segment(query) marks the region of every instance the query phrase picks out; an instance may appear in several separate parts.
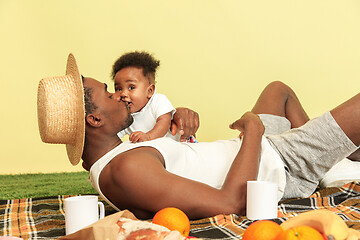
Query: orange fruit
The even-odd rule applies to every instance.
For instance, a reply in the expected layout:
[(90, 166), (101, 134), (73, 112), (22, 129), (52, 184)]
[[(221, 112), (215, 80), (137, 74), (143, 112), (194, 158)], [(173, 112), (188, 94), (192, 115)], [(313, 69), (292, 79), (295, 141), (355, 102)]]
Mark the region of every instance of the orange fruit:
[(243, 240), (276, 240), (279, 235), (283, 232), (283, 230), (281, 226), (275, 222), (268, 220), (258, 220), (260, 221), (253, 222), (245, 231), (242, 237)]
[(152, 222), (152, 223), (160, 225), (165, 227), (172, 231), (172, 230), (176, 230), (180, 232), (184, 237), (188, 237), (190, 230), (190, 223), (189, 219), (185, 213), (179, 209), (174, 207), (168, 207), (158, 211), (154, 216)]
[(303, 225), (304, 226), (299, 226), (285, 230), (279, 237), (278, 240), (322, 240), (324, 239), (322, 235), (322, 234), (312, 227)]

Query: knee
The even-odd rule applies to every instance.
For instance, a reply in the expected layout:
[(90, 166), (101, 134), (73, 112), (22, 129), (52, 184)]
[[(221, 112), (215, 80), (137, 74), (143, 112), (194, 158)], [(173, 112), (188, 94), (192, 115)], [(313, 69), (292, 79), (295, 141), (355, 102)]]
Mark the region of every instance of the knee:
[(293, 93), (292, 89), (287, 85), (284, 83), (280, 81), (274, 81), (270, 83), (269, 83), (266, 88), (268, 88), (271, 92), (283, 95), (289, 95), (289, 93)]
[(273, 81), (266, 86), (273, 89), (285, 89), (289, 88), (286, 84), (281, 81), (280, 81), (276, 80), (278, 81)]

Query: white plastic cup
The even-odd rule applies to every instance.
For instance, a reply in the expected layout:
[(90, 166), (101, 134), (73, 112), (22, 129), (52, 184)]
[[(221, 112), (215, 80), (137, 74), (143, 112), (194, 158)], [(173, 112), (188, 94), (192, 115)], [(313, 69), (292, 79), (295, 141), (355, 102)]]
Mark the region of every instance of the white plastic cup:
[(246, 214), (247, 218), (251, 220), (257, 220), (270, 219), (277, 218), (278, 207), (277, 194), (278, 189), (277, 184), (269, 182), (263, 181), (247, 181), (247, 193)]
[(64, 201), (65, 203), (65, 223), (66, 235), (71, 234), (85, 227), (94, 223), (100, 219), (104, 218), (105, 212), (103, 203), (98, 201), (98, 196), (90, 195), (85, 195), (83, 196), (78, 196), (66, 198)]

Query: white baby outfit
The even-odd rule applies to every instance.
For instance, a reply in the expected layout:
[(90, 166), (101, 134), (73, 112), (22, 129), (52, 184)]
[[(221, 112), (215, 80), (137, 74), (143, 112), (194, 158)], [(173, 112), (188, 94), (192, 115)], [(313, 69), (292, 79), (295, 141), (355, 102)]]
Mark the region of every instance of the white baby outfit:
[[(172, 117), (176, 110), (166, 96), (162, 94), (155, 93), (149, 100), (147, 104), (138, 112), (132, 113), (133, 118), (134, 120), (132, 124), (126, 129), (119, 132), (118, 135), (121, 139), (125, 134), (129, 135), (133, 132), (140, 131), (146, 133), (151, 130), (152, 130), (156, 123), (157, 118), (162, 115), (170, 112)], [(165, 136), (177, 139), (180, 137), (178, 136), (173, 137), (169, 130)]]

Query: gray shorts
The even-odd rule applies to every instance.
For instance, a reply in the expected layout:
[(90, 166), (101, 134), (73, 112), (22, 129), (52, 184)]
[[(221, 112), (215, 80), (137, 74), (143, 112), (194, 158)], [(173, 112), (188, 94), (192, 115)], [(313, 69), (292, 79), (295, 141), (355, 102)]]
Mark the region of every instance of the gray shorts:
[(258, 114), (265, 127), (265, 135), (270, 143), (279, 154), (285, 164), (286, 176), (287, 181), (283, 198), (307, 197), (312, 194), (318, 185), (320, 180), (329, 169), (338, 162), (354, 152), (357, 148), (349, 138), (345, 134), (329, 112), (327, 112), (319, 117), (311, 120), (304, 125), (298, 128), (291, 129), (291, 124), (286, 118), (267, 114)]

